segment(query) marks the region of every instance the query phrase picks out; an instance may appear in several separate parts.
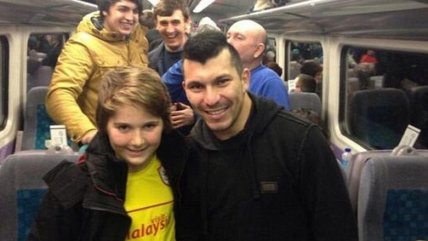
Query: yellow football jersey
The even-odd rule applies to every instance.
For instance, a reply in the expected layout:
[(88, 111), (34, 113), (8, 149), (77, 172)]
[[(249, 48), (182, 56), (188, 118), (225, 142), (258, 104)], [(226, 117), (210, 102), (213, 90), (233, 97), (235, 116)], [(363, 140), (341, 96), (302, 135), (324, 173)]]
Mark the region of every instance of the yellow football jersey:
[(127, 182), (125, 202), (125, 208), (128, 214), (132, 218), (132, 223), (128, 234), (126, 240), (139, 241), (175, 241), (175, 222), (173, 212), (173, 195), (164, 170), (158, 158), (154, 156), (148, 165), (143, 170), (136, 172), (129, 172)]

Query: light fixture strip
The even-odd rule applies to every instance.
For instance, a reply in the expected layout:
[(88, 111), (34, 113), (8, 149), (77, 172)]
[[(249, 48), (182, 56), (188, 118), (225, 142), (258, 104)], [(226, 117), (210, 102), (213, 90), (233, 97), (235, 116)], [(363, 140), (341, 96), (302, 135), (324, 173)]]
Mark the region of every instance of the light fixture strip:
[(216, 1), (214, 0), (201, 0), (198, 4), (193, 10), (194, 13), (198, 13), (202, 11), (207, 7), (212, 4), (212, 3)]
[(147, 0), (153, 5), (151, 6), (156, 6), (156, 4), (157, 4), (159, 0)]

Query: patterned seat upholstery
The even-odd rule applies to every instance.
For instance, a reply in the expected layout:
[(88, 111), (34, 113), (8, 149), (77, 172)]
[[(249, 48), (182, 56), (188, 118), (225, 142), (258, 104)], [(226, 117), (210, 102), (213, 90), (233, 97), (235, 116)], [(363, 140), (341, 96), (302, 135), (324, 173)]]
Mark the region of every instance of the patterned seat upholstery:
[(405, 241), (424, 240), (428, 239), (428, 161), (426, 155), (412, 155), (400, 156), (385, 155), (374, 157), (366, 162), (362, 170), (358, 201), (358, 215), (359, 237), (359, 241), (388, 240), (399, 240)]
[(45, 98), (48, 90), (48, 86), (39, 86), (33, 88), (28, 92), (27, 99), (26, 109), (24, 121), (24, 125), (22, 145), (21, 149), (24, 150), (42, 149), (46, 149), (45, 144), (45, 140), (50, 139), (50, 125), (54, 125), (54, 121), (50, 118), (46, 111), (45, 106)]
[(22, 151), (8, 156), (0, 168), (0, 240), (5, 241), (22, 241), (26, 240), (29, 230), (42, 199), (46, 192), (46, 186), (42, 178), (46, 173), (56, 165), (63, 160), (76, 161), (79, 154), (49, 154), (42, 150), (30, 150), (28, 151)]
[(388, 155), (390, 154), (392, 150), (373, 150), (369, 151), (361, 152), (353, 154), (351, 159), (349, 163), (349, 170), (346, 182), (348, 187), (348, 191), (350, 196), (351, 204), (354, 211), (358, 210), (357, 209), (358, 201), (358, 194), (361, 177), (361, 172), (365, 164), (374, 157)]

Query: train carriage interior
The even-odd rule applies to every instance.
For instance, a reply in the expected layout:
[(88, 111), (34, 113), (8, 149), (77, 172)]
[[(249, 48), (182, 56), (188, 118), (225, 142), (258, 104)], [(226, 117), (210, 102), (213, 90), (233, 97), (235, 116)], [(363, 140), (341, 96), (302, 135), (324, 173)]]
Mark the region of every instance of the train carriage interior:
[[(210, 17), (225, 32), (233, 22), (244, 19), (251, 19), (261, 24), (268, 32), (268, 49), (274, 53), (274, 61), (283, 69), (282, 78), (296, 106), (308, 108), (316, 112), (320, 120), (319, 124), (325, 133), (339, 162), (345, 146), (351, 148), (352, 157), (347, 165), (342, 165), (352, 205), (359, 225), (359, 241), (402, 240), (428, 240), (428, 168), (428, 0), (285, 0), (255, 1), (239, 0), (235, 1), (215, 0), (202, 11), (193, 11), (203, 0), (187, 0), (194, 26), (203, 17)], [(46, 187), (41, 181), (42, 174), (55, 163), (53, 155), (76, 160), (79, 153), (49, 153), (45, 144), (50, 138), (49, 126), (54, 124), (44, 109), (44, 98), (62, 46), (73, 33), (75, 27), (83, 16), (98, 9), (93, 1), (65, 0), (0, 0), (0, 236), (0, 241), (24, 240), (29, 224)], [(296, 81), (301, 73), (302, 66), (308, 63), (314, 63), (322, 67), (321, 79), (317, 80), (318, 92), (295, 97)], [(145, 10), (153, 7), (152, 1), (143, 0)], [(27, 210), (30, 216), (24, 215), (18, 210)], [(33, 200), (26, 204), (25, 197)]]

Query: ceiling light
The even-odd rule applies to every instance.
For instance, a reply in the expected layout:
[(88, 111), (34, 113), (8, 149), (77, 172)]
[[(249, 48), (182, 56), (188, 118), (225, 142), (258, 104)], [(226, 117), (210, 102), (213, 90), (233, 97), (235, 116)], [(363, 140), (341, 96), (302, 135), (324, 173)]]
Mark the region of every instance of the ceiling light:
[(212, 4), (212, 3), (216, 1), (214, 0), (201, 0), (198, 4), (193, 10), (194, 13), (198, 13), (202, 11), (207, 7)]
[(156, 4), (160, 1), (158, 0), (147, 0), (153, 5), (151, 6), (156, 6)]

